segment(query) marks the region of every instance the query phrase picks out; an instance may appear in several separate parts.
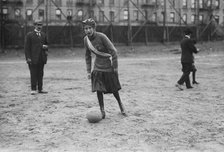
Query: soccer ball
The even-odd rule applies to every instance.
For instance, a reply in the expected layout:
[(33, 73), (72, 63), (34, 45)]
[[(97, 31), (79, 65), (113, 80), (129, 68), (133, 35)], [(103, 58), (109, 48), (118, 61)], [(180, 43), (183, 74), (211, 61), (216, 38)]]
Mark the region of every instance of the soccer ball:
[(86, 117), (90, 123), (96, 123), (102, 120), (102, 115), (99, 111), (95, 110), (90, 110), (92, 111), (87, 112)]

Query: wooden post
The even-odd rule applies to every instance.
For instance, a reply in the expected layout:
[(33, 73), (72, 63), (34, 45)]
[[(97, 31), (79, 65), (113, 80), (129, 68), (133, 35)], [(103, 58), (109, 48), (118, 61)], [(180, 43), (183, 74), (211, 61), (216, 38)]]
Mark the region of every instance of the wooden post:
[(24, 44), (26, 40), (27, 28), (27, 16), (26, 3), (24, 4), (25, 12), (25, 16), (24, 29)]
[(197, 3), (196, 6), (196, 12), (197, 10), (196, 14), (197, 12), (196, 19), (196, 39), (199, 40), (199, 23), (200, 25), (199, 20), (199, 12), (200, 8), (199, 4), (199, 0), (197, 0), (196, 3)]
[(47, 40), (49, 38), (48, 25), (48, 0), (45, 1), (45, 5), (46, 19), (46, 32)]
[(127, 4), (128, 12), (128, 45), (132, 45), (132, 30), (130, 16), (130, 0), (128, 0)]
[(0, 32), (0, 40), (1, 38), (0, 42), (1, 48), (1, 52), (4, 52), (4, 36), (3, 31), (4, 33), (3, 27), (4, 23), (3, 25), (3, 12), (2, 8), (3, 10), (2, 4), (3, 6), (2, 1), (3, 0), (0, 0), (0, 6), (1, 12), (0, 10), (1, 14), (0, 19), (1, 24), (0, 27), (1, 25)]
[(167, 38), (167, 34), (166, 23), (166, 0), (164, 0), (164, 6), (163, 19), (163, 42), (166, 42)]
[(72, 31), (73, 26), (72, 25), (71, 20), (67, 21), (69, 22), (69, 25), (70, 37), (71, 48), (73, 48), (73, 31), (72, 33), (73, 29)]
[(113, 42), (114, 41), (113, 34), (113, 26), (114, 25), (110, 24), (110, 29), (111, 41)]
[(148, 44), (148, 26), (147, 25), (143, 26), (145, 27), (145, 42), (147, 46)]

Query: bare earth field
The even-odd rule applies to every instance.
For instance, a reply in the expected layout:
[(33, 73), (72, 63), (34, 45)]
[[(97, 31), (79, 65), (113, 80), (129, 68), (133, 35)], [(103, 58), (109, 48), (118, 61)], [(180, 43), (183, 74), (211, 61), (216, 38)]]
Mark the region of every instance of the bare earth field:
[(224, 47), (223, 42), (209, 42), (196, 45), (203, 50), (196, 55), (197, 79), (200, 84), (191, 89), (177, 90), (174, 85), (181, 75), (180, 54), (175, 50), (179, 45), (164, 45), (134, 46), (133, 48), (124, 46), (118, 46), (119, 56), (119, 75), (122, 88), (120, 94), (127, 111), (128, 117), (123, 117), (120, 113), (117, 102), (112, 95), (105, 95), (105, 100), (106, 118), (98, 123), (94, 124), (89, 123), (86, 118), (86, 113), (91, 109), (99, 109), (96, 94), (92, 93), (90, 83), (86, 75), (86, 69), (84, 57), (84, 52), (83, 48), (63, 49), (50, 48), (48, 64), (45, 66), (44, 87), (49, 93), (45, 95), (39, 94), (34, 96), (30, 95), (30, 84), (28, 67), (25, 62), (23, 53), (19, 50), (7, 51), (7, 54), (0, 54), (0, 152), (224, 152)]

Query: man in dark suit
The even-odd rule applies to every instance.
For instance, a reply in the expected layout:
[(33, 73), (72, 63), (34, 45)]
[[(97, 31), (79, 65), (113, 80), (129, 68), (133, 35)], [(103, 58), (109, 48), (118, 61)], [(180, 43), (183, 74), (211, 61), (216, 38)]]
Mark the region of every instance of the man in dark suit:
[(48, 93), (45, 91), (43, 91), (43, 80), (44, 70), (44, 66), (47, 62), (47, 58), (48, 44), (46, 34), (41, 31), (42, 29), (42, 25), (43, 25), (41, 20), (35, 20), (34, 23), (34, 30), (30, 32), (26, 35), (25, 46), (25, 55), (28, 66), (30, 71), (31, 81), (31, 95), (35, 95), (37, 93)]
[(182, 41), (181, 42), (181, 51), (182, 49), (181, 56), (181, 61), (183, 74), (182, 74), (181, 78), (180, 78), (175, 86), (179, 88), (181, 90), (183, 90), (183, 84), (185, 83), (187, 88), (189, 89), (194, 88), (191, 85), (189, 76), (191, 71), (192, 71), (194, 60), (193, 52), (194, 53), (198, 53), (198, 51), (196, 47), (195, 48), (195, 43), (191, 38), (192, 32), (188, 27), (184, 32), (185, 35)]

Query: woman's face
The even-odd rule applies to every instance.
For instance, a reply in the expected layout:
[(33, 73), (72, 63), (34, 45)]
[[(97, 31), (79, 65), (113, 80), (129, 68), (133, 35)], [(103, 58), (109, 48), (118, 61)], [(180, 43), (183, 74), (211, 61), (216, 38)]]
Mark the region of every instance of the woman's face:
[(85, 25), (84, 27), (84, 31), (87, 36), (92, 36), (94, 32), (95, 31), (93, 27), (88, 25)]

